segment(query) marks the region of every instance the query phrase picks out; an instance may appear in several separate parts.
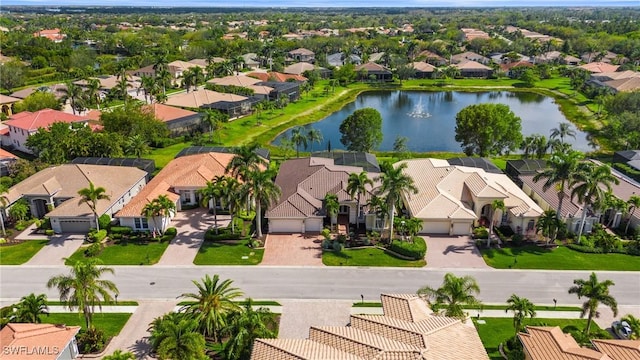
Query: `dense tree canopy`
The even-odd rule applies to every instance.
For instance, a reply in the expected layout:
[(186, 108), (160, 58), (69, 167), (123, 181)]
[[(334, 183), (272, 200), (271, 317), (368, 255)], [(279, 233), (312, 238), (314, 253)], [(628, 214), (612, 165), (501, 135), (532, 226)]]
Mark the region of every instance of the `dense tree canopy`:
[(38, 111), (44, 109), (50, 109), (61, 110), (61, 101), (57, 99), (53, 93), (40, 91), (36, 91), (19, 102), (14, 105), (14, 112), (16, 113), (24, 111), (28, 111), (33, 112)]
[(465, 153), (470, 156), (472, 155), (487, 156), (501, 154), (516, 150), (522, 142), (521, 123), (521, 119), (514, 114), (507, 105), (499, 104), (479, 104), (468, 106), (460, 111), (456, 116), (456, 133), (455, 140), (461, 143)]
[(345, 119), (341, 124), (339, 129), (342, 135), (340, 142), (350, 151), (356, 151), (369, 152), (376, 149), (382, 141), (383, 136), (382, 131), (382, 118), (380, 114), (376, 109), (370, 108), (363, 108), (356, 111)]
[(129, 103), (124, 106), (113, 109), (111, 111), (102, 113), (101, 120), (104, 126), (104, 131), (112, 133), (117, 133), (127, 138), (136, 135), (140, 135), (149, 143), (154, 143), (163, 138), (168, 137), (168, 130), (165, 124), (158, 120), (151, 111), (146, 110), (142, 104), (133, 103)]

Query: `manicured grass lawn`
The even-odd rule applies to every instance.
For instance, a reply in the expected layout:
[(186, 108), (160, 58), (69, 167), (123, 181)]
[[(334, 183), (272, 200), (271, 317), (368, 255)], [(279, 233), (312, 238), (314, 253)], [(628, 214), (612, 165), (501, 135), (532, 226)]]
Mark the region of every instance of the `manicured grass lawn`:
[[(152, 265), (158, 262), (164, 252), (169, 245), (169, 241), (156, 241), (152, 240), (147, 242), (143, 241), (129, 241), (123, 240), (118, 243), (105, 247), (100, 254), (95, 257), (103, 261), (103, 265)], [(70, 265), (76, 261), (86, 259), (84, 252), (84, 247), (76, 251), (66, 262), (67, 265)]]
[(544, 269), (567, 270), (602, 270), (625, 271), (640, 271), (640, 256), (634, 256), (623, 254), (590, 254), (578, 252), (562, 246), (552, 250), (548, 250), (532, 245), (518, 248), (487, 249), (483, 248), (480, 249), (486, 263), (493, 268), (504, 269), (510, 268), (517, 269)]
[[(117, 305), (115, 303), (111, 304), (108, 304), (108, 306), (137, 306), (140, 304), (136, 301), (126, 300), (118, 300)], [(64, 304), (63, 302), (59, 301), (47, 301), (47, 305), (50, 306), (63, 306)]]
[[(582, 308), (575, 306), (560, 306), (556, 307), (552, 306), (535, 306), (535, 311), (580, 311)], [(352, 307), (382, 307), (382, 302), (354, 302)], [(482, 308), (484, 310), (505, 310), (507, 307), (507, 305), (483, 305)], [(479, 309), (479, 307), (469, 307), (465, 309)]]
[[(485, 324), (477, 324), (477, 319), (472, 319), (478, 331), (478, 333), (484, 346), (488, 353), (489, 357), (493, 360), (502, 360), (498, 350), (500, 343), (504, 342), (516, 334), (513, 325), (513, 320), (510, 316), (509, 318), (480, 318), (486, 322)], [(587, 319), (539, 319), (535, 318), (525, 320), (523, 324), (528, 325), (559, 326), (563, 328), (568, 325), (572, 325), (581, 330), (586, 326)], [(591, 326), (591, 331), (595, 332), (600, 329), (594, 321)]]
[[(132, 314), (128, 313), (101, 313), (96, 309), (92, 319), (92, 324), (104, 332), (107, 337), (117, 336)], [(43, 323), (54, 324), (64, 324), (68, 326), (81, 326), (84, 330), (85, 324), (84, 315), (77, 313), (53, 313), (48, 316), (42, 316), (41, 319)], [(147, 324), (143, 324), (142, 326), (147, 326)]]
[(364, 249), (345, 249), (340, 253), (336, 253), (332, 251), (327, 251), (323, 252), (322, 259), (324, 265), (331, 266), (370, 266), (393, 267), (423, 267), (427, 264), (425, 260), (417, 260), (411, 261), (398, 258), (386, 253), (384, 250), (376, 248), (366, 248)]
[(155, 161), (155, 165), (157, 169), (160, 169), (167, 165), (182, 149), (191, 145), (184, 143), (176, 143), (178, 144), (171, 145), (164, 148), (154, 149), (150, 154), (146, 154), (144, 157)]
[(199, 250), (194, 260), (194, 265), (258, 265), (262, 260), (265, 249), (252, 249), (247, 246), (247, 241), (242, 241), (236, 244), (228, 244), (217, 242), (209, 242), (205, 241)]
[(26, 262), (30, 259), (43, 247), (48, 243), (48, 240), (30, 240), (14, 245), (5, 245), (0, 247), (0, 265), (19, 265)]

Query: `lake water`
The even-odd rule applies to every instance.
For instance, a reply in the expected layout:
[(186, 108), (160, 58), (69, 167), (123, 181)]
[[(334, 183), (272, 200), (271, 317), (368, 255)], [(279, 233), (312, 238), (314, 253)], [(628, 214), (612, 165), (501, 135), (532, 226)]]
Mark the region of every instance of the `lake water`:
[[(455, 116), (460, 110), (469, 105), (484, 103), (499, 103), (508, 105), (513, 112), (522, 119), (522, 135), (542, 134), (549, 138), (551, 129), (557, 128), (559, 123), (567, 121), (552, 98), (532, 93), (501, 91), (480, 92), (476, 93), (444, 91), (440, 92), (398, 91), (374, 91), (361, 94), (354, 101), (335, 113), (315, 123), (306, 125), (320, 130), (324, 138), (321, 144), (313, 143), (313, 151), (327, 150), (329, 141), (332, 149), (345, 149), (340, 140), (339, 127), (342, 121), (356, 110), (368, 107), (375, 108), (381, 113), (383, 120), (383, 140), (378, 150), (385, 151), (393, 150), (393, 144), (397, 136), (404, 136), (408, 138), (408, 147), (410, 151), (419, 152), (444, 151), (453, 152), (461, 152), (462, 148), (455, 140)], [(579, 131), (572, 125), (576, 133), (576, 139), (570, 138), (565, 140), (571, 143), (575, 149), (583, 151), (591, 150), (587, 138), (587, 134)], [(283, 136), (290, 136), (290, 129), (273, 140), (275, 145), (279, 144)]]

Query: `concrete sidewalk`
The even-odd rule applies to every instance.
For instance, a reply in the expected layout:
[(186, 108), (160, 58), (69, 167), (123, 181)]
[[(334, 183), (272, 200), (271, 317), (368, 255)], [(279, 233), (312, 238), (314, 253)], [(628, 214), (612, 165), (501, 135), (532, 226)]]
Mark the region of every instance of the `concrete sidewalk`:
[[(97, 306), (95, 313), (135, 313), (139, 306), (132, 305), (120, 306), (102, 306), (102, 310)], [(50, 313), (77, 313), (77, 309), (72, 311), (68, 307), (60, 305), (54, 305), (48, 307)]]

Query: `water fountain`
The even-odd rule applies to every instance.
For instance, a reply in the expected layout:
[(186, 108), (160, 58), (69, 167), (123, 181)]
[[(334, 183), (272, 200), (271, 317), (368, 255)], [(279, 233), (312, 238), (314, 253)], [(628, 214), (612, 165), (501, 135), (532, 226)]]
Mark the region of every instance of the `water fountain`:
[(414, 118), (428, 118), (432, 116), (429, 112), (425, 111), (424, 107), (422, 103), (423, 98), (421, 96), (419, 100), (412, 112), (407, 113), (408, 116)]

